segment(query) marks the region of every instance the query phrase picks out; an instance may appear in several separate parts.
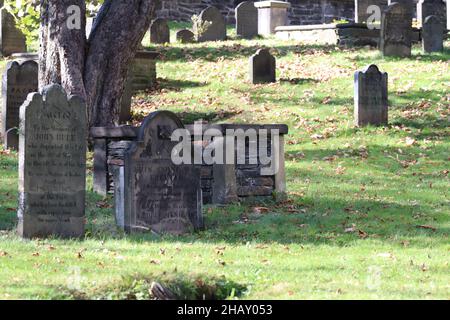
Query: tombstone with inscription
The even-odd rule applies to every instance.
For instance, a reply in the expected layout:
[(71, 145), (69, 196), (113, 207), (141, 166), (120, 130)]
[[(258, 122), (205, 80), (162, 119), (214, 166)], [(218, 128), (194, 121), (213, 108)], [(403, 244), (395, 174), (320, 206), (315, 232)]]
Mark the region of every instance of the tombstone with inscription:
[[(116, 197), (123, 197), (123, 207), (116, 200), (116, 218), (118, 225), (123, 227), (127, 232), (149, 231), (179, 235), (201, 229), (203, 225), (200, 168), (187, 164), (175, 165), (171, 159), (172, 150), (179, 143), (170, 141), (172, 134), (175, 130), (184, 128), (181, 122), (173, 113), (165, 111), (153, 113), (144, 119), (138, 134), (137, 142), (133, 142), (125, 153), (122, 168), (117, 166), (115, 175)], [(123, 190), (116, 189), (123, 185)]]
[(214, 41), (219, 41), (226, 40), (227, 37), (226, 24), (224, 17), (218, 9), (214, 7), (209, 7), (203, 10), (199, 16), (199, 20), (194, 25), (194, 32), (199, 42)]
[(275, 57), (270, 54), (269, 50), (265, 49), (260, 49), (251, 57), (249, 62), (250, 68), (249, 72), (250, 82), (254, 84), (269, 83), (276, 82), (276, 61)]
[(84, 236), (85, 212), (86, 147), (86, 107), (82, 99), (76, 96), (67, 96), (63, 88), (58, 85), (51, 85), (44, 88), (41, 93), (31, 93), (20, 109), (19, 185), (18, 232), (23, 238), (30, 238), (56, 236), (67, 238), (78, 238)]
[(411, 56), (412, 26), (408, 18), (409, 13), (406, 7), (402, 4), (397, 2), (390, 5), (383, 11), (382, 15), (380, 37), (380, 49), (384, 57), (385, 56), (407, 57)]
[(417, 4), (417, 20), (419, 25), (422, 26), (426, 18), (427, 17), (433, 15), (437, 16), (442, 22), (444, 25), (446, 22), (446, 5), (443, 0), (420, 0)]
[(170, 31), (167, 20), (161, 18), (157, 18), (151, 22), (150, 29), (150, 42), (156, 44), (160, 44), (169, 43), (170, 41)]
[(14, 53), (26, 51), (26, 39), (24, 35), (16, 26), (14, 18), (7, 10), (5, 7), (0, 9), (0, 25), (0, 51), (1, 55), (5, 56), (9, 56)]
[(422, 39), (423, 51), (426, 53), (438, 52), (442, 52), (444, 47), (443, 48), (444, 34), (444, 26), (441, 20), (436, 16), (429, 16), (425, 18), (422, 29)]
[(379, 10), (380, 13), (386, 8), (388, 0), (355, 0), (355, 22), (358, 23), (367, 23), (368, 19), (375, 13)]
[(176, 40), (182, 43), (191, 43), (195, 41), (195, 36), (193, 32), (187, 29), (183, 29), (176, 32)]
[(20, 62), (12, 61), (7, 64), (6, 70), (3, 76), (2, 87), (2, 101), (0, 134), (6, 148), (11, 149), (18, 150), (19, 144), (18, 128), (19, 126), (19, 115), (20, 107), (25, 101), (29, 93), (38, 91), (38, 63), (32, 60), (25, 60), (27, 61)]
[(354, 112), (356, 126), (376, 125), (374, 126), (388, 125), (388, 74), (379, 71), (378, 67), (375, 65), (370, 65), (363, 70), (355, 72), (355, 94), (354, 99), (355, 103)]
[(245, 39), (251, 39), (258, 35), (258, 10), (255, 6), (254, 2), (250, 1), (246, 1), (241, 3), (236, 7), (235, 11), (236, 25), (236, 29), (237, 35)]

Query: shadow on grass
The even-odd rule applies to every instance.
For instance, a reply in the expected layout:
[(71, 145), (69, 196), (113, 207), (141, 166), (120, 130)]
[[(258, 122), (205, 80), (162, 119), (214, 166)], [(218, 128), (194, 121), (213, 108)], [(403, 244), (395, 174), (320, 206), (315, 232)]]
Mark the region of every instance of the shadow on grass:
[(170, 79), (163, 79), (159, 78), (158, 80), (158, 84), (157, 89), (164, 89), (174, 91), (180, 91), (184, 89), (191, 88), (195, 88), (202, 87), (207, 85), (207, 83), (186, 80)]

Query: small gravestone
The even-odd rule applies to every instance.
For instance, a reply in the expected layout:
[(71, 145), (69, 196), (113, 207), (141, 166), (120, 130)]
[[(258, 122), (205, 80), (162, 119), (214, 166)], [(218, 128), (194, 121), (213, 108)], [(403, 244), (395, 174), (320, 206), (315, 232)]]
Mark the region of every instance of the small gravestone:
[(380, 72), (376, 65), (370, 65), (362, 71), (357, 71), (355, 74), (355, 108), (354, 113), (356, 126), (376, 125), (374, 126), (388, 125), (388, 74)]
[(425, 18), (422, 29), (422, 39), (423, 51), (427, 53), (438, 52), (443, 52), (444, 30), (444, 26), (441, 20), (436, 16), (429, 16)]
[(388, 0), (355, 0), (355, 22), (358, 23), (367, 23), (367, 21), (374, 11), (370, 10), (371, 6), (375, 6), (379, 8), (381, 13), (385, 8), (386, 8)]
[(268, 83), (276, 82), (276, 61), (275, 57), (271, 55), (267, 49), (259, 49), (250, 59), (250, 79), (251, 83), (255, 84)]
[(18, 128), (19, 126), (19, 115), (20, 107), (25, 101), (29, 93), (38, 91), (38, 63), (32, 60), (28, 60), (18, 63), (20, 62), (13, 61), (8, 63), (4, 74), (2, 84), (2, 98), (1, 121), (0, 133), (3, 139), (5, 147), (8, 149), (18, 150), (19, 144)]
[(258, 10), (255, 6), (254, 2), (246, 1), (241, 3), (237, 6), (235, 10), (236, 22), (236, 29), (237, 35), (245, 39), (251, 39), (258, 35)]
[(26, 52), (26, 39), (24, 35), (16, 26), (14, 17), (8, 12), (6, 8), (0, 8), (0, 20), (0, 53), (4, 56), (8, 56), (14, 53), (21, 52)]
[(19, 202), (18, 215), (19, 221), (18, 230), (20, 235), (25, 238), (56, 236), (67, 238), (78, 238), (84, 236), (85, 212), (86, 144), (86, 107), (81, 98), (74, 96), (68, 98), (62, 87), (58, 85), (51, 85), (44, 88), (41, 93), (34, 93), (30, 94), (20, 110), (19, 183)]
[(402, 4), (397, 2), (388, 6), (382, 13), (380, 37), (380, 49), (384, 57), (385, 56), (407, 57), (411, 56), (412, 25), (408, 19), (409, 13), (406, 7)]
[(195, 41), (195, 36), (193, 32), (187, 29), (183, 29), (176, 32), (176, 39), (178, 42), (185, 43), (191, 43)]
[(218, 9), (214, 7), (209, 7), (202, 11), (198, 18), (198, 21), (194, 25), (194, 32), (199, 42), (214, 41), (219, 41), (226, 40), (227, 37), (226, 24), (224, 17)]
[(124, 160), (124, 176), (123, 180), (124, 188), (123, 196), (124, 200), (123, 213), (116, 213), (117, 221), (124, 225), (126, 231), (130, 232), (139, 231), (153, 231), (159, 233), (182, 234), (203, 228), (201, 180), (199, 168), (189, 164), (175, 165), (171, 159), (171, 152), (179, 142), (172, 142), (171, 137), (173, 132), (178, 129), (183, 129), (182, 123), (173, 113), (162, 111), (153, 113), (145, 118), (139, 131), (138, 138), (125, 153)]
[(446, 22), (446, 5), (443, 0), (420, 0), (417, 4), (417, 18), (419, 25), (423, 26), (424, 20), (425, 22), (426, 17), (433, 15), (437, 16), (442, 22), (444, 25)]
[(160, 44), (169, 43), (170, 41), (170, 29), (168, 25), (168, 23), (166, 19), (158, 18), (154, 20), (153, 20), (150, 26), (150, 42), (156, 44)]

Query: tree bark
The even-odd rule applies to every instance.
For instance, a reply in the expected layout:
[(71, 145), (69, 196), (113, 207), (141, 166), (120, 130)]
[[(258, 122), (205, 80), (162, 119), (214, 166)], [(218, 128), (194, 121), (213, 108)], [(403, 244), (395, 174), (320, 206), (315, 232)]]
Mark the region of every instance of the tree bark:
[[(106, 0), (97, 16), (88, 41), (86, 40), (85, 29), (85, 5), (84, 0), (41, 0), (41, 14), (40, 87), (52, 83), (60, 83), (69, 94), (76, 94), (81, 96), (86, 100), (88, 117), (90, 126), (112, 126), (118, 124), (121, 102), (128, 70), (130, 65), (146, 31), (148, 30), (154, 9), (154, 0)], [(81, 30), (70, 30), (66, 25), (67, 9), (71, 4), (80, 6), (82, 14)]]

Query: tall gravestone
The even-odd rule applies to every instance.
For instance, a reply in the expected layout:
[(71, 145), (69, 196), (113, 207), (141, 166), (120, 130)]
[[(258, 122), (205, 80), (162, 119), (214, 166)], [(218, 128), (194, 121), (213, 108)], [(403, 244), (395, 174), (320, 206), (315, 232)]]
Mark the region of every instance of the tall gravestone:
[(169, 43), (170, 41), (170, 29), (168, 25), (168, 23), (166, 19), (158, 18), (154, 20), (153, 20), (150, 26), (150, 42), (156, 44), (160, 44)]
[(411, 56), (412, 26), (408, 18), (409, 14), (407, 8), (400, 3), (393, 3), (384, 10), (382, 14), (380, 37), (380, 49), (384, 57), (385, 56), (407, 57)]
[(5, 8), (1, 8), (0, 11), (0, 51), (1, 55), (5, 56), (9, 56), (14, 53), (21, 52), (26, 52), (26, 39), (24, 35), (16, 26), (14, 18)]
[(176, 40), (182, 43), (191, 43), (195, 41), (195, 36), (193, 32), (187, 29), (183, 29), (176, 32)]
[(372, 11), (368, 10), (370, 6), (376, 6), (381, 9), (380, 13), (381, 12), (386, 8), (388, 0), (355, 0), (355, 22), (358, 23), (367, 23), (368, 18), (373, 14)]
[(218, 9), (214, 7), (209, 7), (203, 10), (199, 16), (199, 20), (197, 24), (194, 24), (194, 32), (197, 37), (197, 41), (201, 42), (210, 41), (219, 41), (226, 40), (227, 37), (226, 24), (224, 17)]
[(417, 16), (418, 24), (422, 26), (424, 21), (425, 21), (426, 17), (433, 15), (437, 16), (442, 22), (444, 25), (446, 22), (446, 5), (443, 0), (420, 0), (417, 4)]
[(28, 61), (20, 62), (12, 61), (7, 64), (6, 70), (3, 75), (2, 84), (2, 98), (1, 121), (0, 133), (6, 148), (11, 149), (18, 150), (19, 144), (18, 127), (19, 129), (19, 115), (20, 107), (25, 101), (29, 93), (36, 92), (38, 91), (38, 63), (32, 60), (26, 60)]
[(236, 25), (236, 29), (237, 35), (245, 39), (251, 39), (258, 35), (258, 10), (255, 6), (254, 2), (250, 1), (246, 1), (241, 3), (236, 7), (235, 11)]
[(269, 83), (276, 82), (276, 61), (275, 57), (270, 54), (269, 50), (265, 49), (259, 49), (250, 59), (249, 63), (250, 67), (249, 74), (250, 78), (250, 82), (254, 84)]
[(144, 119), (138, 135), (137, 142), (133, 143), (124, 156), (124, 176), (122, 180), (124, 185), (124, 212), (116, 214), (117, 220), (123, 222), (126, 231), (131, 232), (142, 230), (151, 230), (158, 233), (182, 234), (203, 228), (202, 203), (202, 195), (200, 181), (200, 169), (189, 164), (175, 165), (171, 159), (171, 152), (178, 143), (170, 141), (172, 134), (175, 130), (184, 128), (180, 120), (172, 113), (165, 111), (153, 113)]
[(357, 126), (375, 125), (375, 126), (388, 124), (388, 74), (379, 71), (378, 67), (375, 65), (371, 65), (362, 70), (355, 73), (355, 94), (354, 98), (355, 104), (354, 110), (355, 124)]
[(438, 52), (443, 52), (444, 30), (444, 25), (441, 19), (436, 16), (431, 15), (425, 18), (422, 29), (422, 39), (423, 51), (427, 53)]
[(80, 98), (75, 96), (67, 97), (63, 88), (58, 85), (51, 85), (44, 88), (41, 93), (34, 93), (30, 94), (20, 110), (19, 183), (18, 231), (21, 236), (25, 238), (56, 236), (67, 238), (78, 238), (84, 236), (85, 204), (86, 154), (86, 105)]

